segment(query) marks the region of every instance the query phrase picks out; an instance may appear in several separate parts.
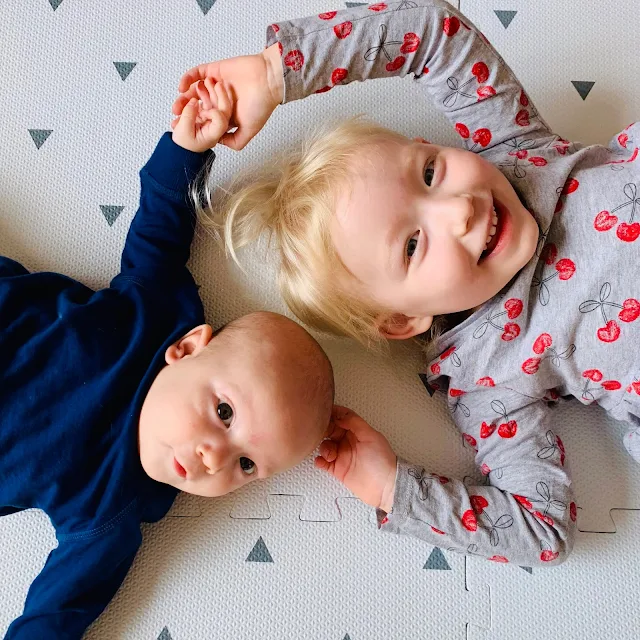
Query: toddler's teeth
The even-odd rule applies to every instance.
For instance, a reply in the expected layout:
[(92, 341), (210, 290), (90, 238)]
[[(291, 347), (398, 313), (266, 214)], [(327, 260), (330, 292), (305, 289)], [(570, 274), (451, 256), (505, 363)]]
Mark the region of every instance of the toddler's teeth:
[(491, 239), (492, 236), (488, 236), (486, 240), (485, 249), (487, 245), (490, 243)]

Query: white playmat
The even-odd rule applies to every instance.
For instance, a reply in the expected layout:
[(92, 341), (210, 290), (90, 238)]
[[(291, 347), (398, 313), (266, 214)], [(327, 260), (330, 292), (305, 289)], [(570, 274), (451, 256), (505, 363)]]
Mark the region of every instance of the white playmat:
[[(369, 510), (307, 462), (283, 476), (218, 501), (181, 496), (166, 519), (144, 529), (144, 546), (118, 595), (85, 637), (97, 640), (303, 639), (308, 640), (527, 639), (636, 640), (639, 619), (640, 519), (640, 503), (640, 470), (621, 449), (619, 429), (596, 409), (566, 407), (557, 411), (557, 430), (565, 441), (577, 490), (579, 534), (574, 555), (558, 569), (532, 570), (457, 556), (415, 540), (378, 533)], [(181, 73), (194, 64), (262, 49), (266, 24), (358, 3), (321, 0), (0, 0), (0, 251), (31, 268), (61, 271), (94, 287), (104, 286), (117, 271), (122, 244), (138, 202), (138, 173), (170, 119), (170, 108)], [(640, 115), (639, 7), (637, 0), (567, 2), (563, 0), (460, 0), (460, 8), (479, 26), (518, 75), (546, 119), (563, 137), (603, 143)], [(420, 356), (412, 346), (394, 346), (391, 357), (374, 356), (345, 341), (322, 339), (336, 370), (339, 401), (353, 408), (388, 435), (397, 452), (439, 473), (461, 477), (473, 472), (472, 460), (438, 398), (430, 399), (419, 380)], [(409, 80), (390, 79), (345, 87), (278, 109), (262, 134), (240, 153), (219, 149), (215, 176), (222, 185), (242, 166), (252, 165), (292, 143), (322, 119), (364, 113), (404, 133), (448, 144), (458, 144), (445, 119), (432, 109)], [(192, 265), (211, 322), (216, 326), (258, 307), (284, 311), (275, 287), (273, 267), (259, 249), (245, 253), (246, 275), (224, 260), (206, 237), (197, 238)], [(48, 519), (38, 511), (0, 518), (0, 635), (21, 611), (26, 591), (55, 541)]]

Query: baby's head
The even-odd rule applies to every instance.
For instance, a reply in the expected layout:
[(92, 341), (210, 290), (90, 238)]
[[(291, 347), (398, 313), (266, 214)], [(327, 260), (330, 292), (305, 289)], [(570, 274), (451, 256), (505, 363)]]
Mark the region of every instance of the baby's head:
[(218, 229), (234, 258), (236, 248), (253, 240), (266, 229), (280, 250), (280, 288), (289, 307), (305, 323), (320, 330), (350, 336), (370, 345), (381, 337), (400, 339), (415, 336), (430, 329), (435, 318), (477, 307), (498, 293), (533, 256), (538, 238), (538, 226), (502, 173), (492, 164), (470, 151), (430, 144), (421, 139), (412, 140), (377, 125), (357, 119), (312, 137), (297, 154), (290, 154), (275, 166), (234, 194), (225, 206), (225, 217)]
[(153, 382), (144, 401), (139, 422), (139, 450), (142, 467), (151, 478), (190, 493), (212, 497), (224, 495), (257, 478), (265, 478), (295, 466), (314, 450), (324, 436), (329, 425), (334, 393), (332, 366), (322, 348), (300, 325), (281, 315), (267, 312), (259, 312), (244, 316), (214, 333), (208, 325), (198, 326), (168, 348), (165, 354), (166, 365)]

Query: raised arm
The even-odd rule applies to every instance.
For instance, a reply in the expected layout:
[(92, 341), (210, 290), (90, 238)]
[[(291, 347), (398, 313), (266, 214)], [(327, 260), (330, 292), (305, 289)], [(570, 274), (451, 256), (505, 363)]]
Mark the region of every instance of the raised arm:
[(514, 137), (526, 135), (529, 140), (546, 139), (553, 135), (536, 110), (513, 73), (485, 38), (467, 18), (443, 0), (405, 0), (380, 3), (273, 24), (268, 28), (267, 43), (280, 49), (284, 84), (284, 101), (288, 102), (327, 91), (340, 84), (394, 76), (413, 76), (428, 94), (433, 104), (449, 118), (469, 149), (480, 152)]

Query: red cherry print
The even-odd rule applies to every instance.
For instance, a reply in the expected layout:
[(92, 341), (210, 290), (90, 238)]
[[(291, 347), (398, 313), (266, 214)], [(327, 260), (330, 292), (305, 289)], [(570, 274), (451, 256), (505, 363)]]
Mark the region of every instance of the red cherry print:
[(450, 389), (449, 391), (449, 395), (452, 397), (459, 397), (465, 394), (465, 391), (457, 389)]
[(451, 481), (449, 479), (449, 478), (442, 476), (434, 476), (437, 477), (440, 483), (444, 485)]
[(558, 199), (554, 212), (554, 214), (556, 214), (560, 212), (563, 208), (563, 203), (562, 199)]
[(541, 253), (540, 257), (547, 265), (551, 265), (556, 261), (557, 255), (557, 248), (555, 244), (549, 242), (543, 249)]
[(562, 193), (566, 195), (570, 194), (574, 192), (578, 189), (579, 185), (579, 181), (571, 177), (566, 183), (563, 188)]
[(482, 87), (478, 88), (476, 92), (480, 100), (482, 100), (496, 95), (496, 90), (492, 87), (487, 85)]
[(473, 66), (471, 71), (474, 76), (479, 84), (484, 84), (488, 80), (489, 76), (489, 70), (487, 65), (483, 62), (476, 62)]
[(474, 132), (472, 139), (475, 143), (479, 144), (483, 147), (485, 147), (490, 143), (492, 136), (491, 131), (486, 128), (480, 128)]
[(446, 350), (439, 356), (440, 360), (443, 360), (447, 358), (451, 355), (452, 355), (456, 348), (457, 347), (453, 346), (451, 347), (450, 347)]
[(470, 531), (473, 532), (477, 531), (477, 520), (475, 514), (472, 509), (465, 511), (461, 518), (462, 523), (465, 528)]
[(597, 369), (590, 369), (586, 370), (582, 373), (582, 377), (587, 378), (595, 382), (600, 382), (603, 378), (603, 374)]
[(623, 303), (623, 307), (618, 316), (621, 321), (628, 322), (632, 322), (636, 320), (640, 315), (640, 302), (635, 299), (626, 299)]
[(304, 56), (301, 51), (297, 50), (291, 50), (285, 55), (284, 62), (286, 66), (291, 68), (294, 71), (299, 71), (302, 67), (304, 63)]
[(481, 473), (486, 476), (490, 474), (491, 473), (491, 469), (489, 468), (487, 464), (483, 463), (481, 466)]
[(617, 224), (618, 220), (617, 216), (610, 214), (610, 211), (604, 210), (599, 212), (594, 221), (594, 226), (596, 230), (602, 232), (607, 231), (613, 227)]
[(278, 42), (278, 47), (280, 56), (284, 55), (283, 54), (283, 46), (281, 42)]
[(432, 531), (437, 534), (444, 535), (445, 535), (445, 532), (438, 529), (432, 526), (431, 527)]
[(560, 460), (562, 466), (564, 466), (565, 459), (565, 455), (566, 453), (564, 445), (560, 437), (558, 436), (557, 435), (556, 440), (557, 446), (561, 453)]
[(552, 340), (551, 336), (547, 333), (543, 333), (537, 337), (534, 343), (533, 348), (534, 353), (540, 355), (544, 353), (545, 349), (552, 345)]
[(577, 510), (576, 503), (571, 501), (569, 510), (570, 514), (570, 517), (573, 522), (576, 522), (577, 516)]
[(271, 25), (271, 28), (275, 34), (276, 33), (280, 31), (279, 25), (278, 25), (274, 23), (274, 24)]
[(397, 70), (402, 67), (406, 60), (405, 56), (399, 55), (392, 61), (387, 63), (385, 67), (387, 71), (392, 72)]
[(574, 274), (576, 269), (575, 265), (572, 260), (565, 258), (558, 261), (555, 267), (559, 274), (559, 279), (564, 281), (570, 279)]
[(336, 36), (340, 39), (344, 39), (349, 36), (352, 31), (353, 25), (351, 21), (346, 21), (333, 27), (333, 30)]
[(484, 496), (476, 495), (472, 495), (474, 496), (470, 496), (470, 501), (472, 508), (476, 515), (480, 515), (483, 511), (488, 505), (488, 502)]
[(480, 431), (480, 435), (481, 439), (485, 439), (489, 437), (494, 433), (496, 429), (496, 425), (492, 423), (493, 424), (488, 424), (485, 422), (483, 422)]
[(405, 34), (404, 33), (403, 43), (400, 48), (400, 52), (403, 54), (413, 53), (417, 50), (420, 44), (420, 39), (417, 34), (410, 32)]
[(433, 363), (430, 368), (431, 372), (435, 375), (439, 375), (441, 370), (440, 367), (441, 366), (437, 363)]
[(534, 511), (534, 516), (535, 516), (549, 525), (552, 526), (554, 525), (554, 522), (552, 518), (538, 511)]
[(525, 90), (522, 90), (520, 96), (519, 101), (521, 105), (525, 107), (529, 105), (529, 100), (527, 96), (524, 91)]
[(624, 133), (619, 134), (617, 138), (618, 142), (623, 148), (627, 148), (627, 143), (629, 138), (628, 134)]
[(634, 242), (640, 235), (640, 223), (636, 222), (630, 224), (626, 223), (621, 223), (616, 230), (616, 234), (619, 239), (626, 242)]
[(621, 383), (615, 380), (607, 380), (609, 381), (604, 381), (601, 386), (606, 390), (609, 391), (613, 391), (618, 390), (622, 387)]
[(632, 390), (638, 395), (640, 395), (640, 382), (636, 381), (634, 381), (627, 388), (627, 392), (631, 392)]
[(504, 341), (511, 341), (518, 337), (520, 333), (520, 328), (518, 324), (514, 323), (506, 323), (504, 326), (504, 330), (500, 338)]
[(444, 32), (447, 36), (452, 37), (459, 31), (460, 25), (460, 20), (454, 16), (450, 18), (449, 17), (445, 18), (443, 22), (443, 28)]
[(558, 558), (559, 554), (559, 552), (553, 552), (550, 550), (543, 550), (541, 553), (540, 557), (541, 561), (546, 562), (550, 562)]
[(338, 11), (328, 11), (330, 12), (321, 13), (317, 16), (321, 19), (324, 20), (329, 20), (333, 19), (336, 15)]
[(546, 159), (545, 159), (541, 157), (535, 156), (533, 157), (528, 158), (528, 161), (535, 165), (539, 167), (548, 165)]
[(332, 73), (331, 77), (331, 81), (334, 85), (338, 84), (344, 80), (345, 80), (348, 75), (348, 70), (343, 68), (336, 68)]
[(380, 524), (383, 525), (387, 523), (388, 523), (389, 520), (387, 516), (385, 516), (381, 522)]
[(515, 121), (519, 126), (524, 127), (529, 126), (530, 122), (529, 118), (529, 114), (526, 109), (522, 109), (516, 114)]
[(488, 387), (493, 387), (495, 386), (495, 382), (492, 378), (487, 376), (488, 377), (483, 377), (479, 379), (476, 381), (476, 385)]
[(541, 361), (540, 358), (529, 358), (523, 363), (521, 367), (523, 372), (527, 374), (532, 375), (538, 371), (539, 367)]
[(504, 307), (507, 311), (508, 319), (516, 319), (521, 313), (523, 309), (523, 304), (521, 300), (516, 298), (510, 298), (504, 303)]
[(378, 12), (383, 11), (387, 8), (387, 4), (381, 2), (369, 6), (368, 9), (372, 11)]
[(527, 158), (528, 154), (528, 151), (523, 149), (519, 149), (519, 150), (512, 151), (508, 153), (508, 155), (517, 157), (519, 159), (523, 159)]
[(455, 123), (455, 128), (459, 135), (464, 139), (468, 139), (470, 136), (470, 132), (467, 126), (461, 123)]
[(487, 558), (491, 561), (492, 561), (500, 563), (507, 563), (509, 562), (507, 558), (503, 556), (495, 555), (489, 558)]
[(429, 73), (429, 69), (426, 65), (423, 69), (423, 74), (427, 74)]
[(315, 91), (316, 94), (324, 93), (329, 91), (334, 87), (327, 85)]
[(469, 434), (463, 433), (463, 437), (469, 446), (477, 451), (477, 442), (475, 438)]
[(602, 342), (609, 343), (616, 341), (620, 335), (620, 328), (614, 320), (609, 320), (604, 327), (599, 328), (597, 331), (597, 336)]
[(514, 494), (513, 496), (516, 501), (521, 505), (527, 509), (530, 510), (532, 509), (532, 503), (525, 497), (520, 495)]
[(515, 436), (517, 432), (517, 423), (513, 420), (509, 420), (508, 422), (501, 424), (498, 429), (498, 435), (505, 439), (509, 439)]

